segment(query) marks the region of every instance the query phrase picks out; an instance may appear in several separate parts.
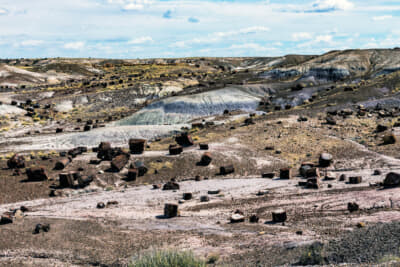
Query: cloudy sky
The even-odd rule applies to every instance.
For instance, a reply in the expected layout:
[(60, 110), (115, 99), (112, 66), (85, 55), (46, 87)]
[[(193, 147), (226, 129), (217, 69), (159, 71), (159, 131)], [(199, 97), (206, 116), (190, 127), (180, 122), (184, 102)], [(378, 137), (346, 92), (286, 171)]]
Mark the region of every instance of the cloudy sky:
[(35, 57), (81, 57), (126, 58), (182, 57), (197, 56), (275, 56), (287, 54), (318, 54), (335, 49), (362, 48), (382, 48), (400, 46), (400, 0), (261, 0), (90, 0), (0, 0), (0, 58)]

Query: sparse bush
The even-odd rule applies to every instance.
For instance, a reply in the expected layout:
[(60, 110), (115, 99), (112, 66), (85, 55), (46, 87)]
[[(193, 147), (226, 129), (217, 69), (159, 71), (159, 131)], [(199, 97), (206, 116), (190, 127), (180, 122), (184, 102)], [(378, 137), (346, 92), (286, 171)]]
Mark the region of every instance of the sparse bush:
[(324, 264), (324, 258), (322, 255), (322, 250), (323, 246), (320, 242), (315, 242), (315, 243), (306, 248), (300, 259), (299, 263), (297, 264), (302, 265), (320, 265)]
[(208, 256), (207, 259), (207, 264), (215, 264), (219, 259), (219, 255), (217, 254), (212, 254)]
[(182, 252), (167, 250), (162, 251), (154, 251), (140, 256), (136, 258), (130, 266), (133, 267), (203, 267), (207, 265), (203, 261), (198, 259), (194, 256), (192, 252)]

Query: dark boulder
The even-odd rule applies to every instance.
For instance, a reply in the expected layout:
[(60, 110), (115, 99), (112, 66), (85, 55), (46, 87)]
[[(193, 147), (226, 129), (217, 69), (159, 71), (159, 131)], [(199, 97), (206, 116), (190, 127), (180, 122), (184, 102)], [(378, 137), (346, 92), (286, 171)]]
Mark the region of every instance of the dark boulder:
[(48, 180), (48, 176), (46, 171), (44, 167), (30, 167), (32, 168), (27, 168), (26, 171), (27, 177), (29, 181), (41, 181)]
[(18, 154), (14, 154), (7, 162), (7, 164), (8, 168), (12, 169), (23, 168), (25, 167), (25, 160), (24, 156)]
[(386, 177), (383, 182), (383, 186), (386, 187), (396, 187), (400, 186), (400, 174), (393, 172), (391, 172), (387, 174)]

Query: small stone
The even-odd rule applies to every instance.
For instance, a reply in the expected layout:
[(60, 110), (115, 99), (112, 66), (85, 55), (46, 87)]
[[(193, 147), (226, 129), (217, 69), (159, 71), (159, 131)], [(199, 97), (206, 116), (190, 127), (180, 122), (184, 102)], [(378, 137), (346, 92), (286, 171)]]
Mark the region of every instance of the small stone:
[(104, 203), (103, 202), (99, 202), (97, 205), (97, 208), (100, 209), (104, 209), (106, 207)]
[(231, 215), (230, 220), (231, 223), (237, 223), (244, 222), (245, 218), (243, 215), (239, 214), (238, 214), (234, 213), (236, 214)]
[(352, 212), (351, 213), (359, 210), (359, 205), (357, 203), (353, 202), (349, 202), (347, 206), (348, 211)]
[(192, 193), (184, 193), (182, 198), (184, 199), (182, 200), (191, 200), (193, 197)]
[(285, 222), (287, 220), (287, 216), (286, 211), (285, 211), (281, 209), (280, 210), (276, 210), (272, 212), (272, 221), (275, 223)]
[(374, 171), (373, 175), (378, 176), (376, 175), (380, 175), (383, 173), (379, 170), (374, 170)]
[(251, 223), (258, 223), (259, 221), (259, 217), (255, 214), (254, 214), (250, 216), (249, 221)]
[(210, 198), (207, 196), (205, 195), (200, 197), (200, 202), (206, 202), (210, 201)]
[(174, 204), (165, 204), (164, 209), (164, 217), (168, 218), (172, 218), (178, 216), (178, 205)]

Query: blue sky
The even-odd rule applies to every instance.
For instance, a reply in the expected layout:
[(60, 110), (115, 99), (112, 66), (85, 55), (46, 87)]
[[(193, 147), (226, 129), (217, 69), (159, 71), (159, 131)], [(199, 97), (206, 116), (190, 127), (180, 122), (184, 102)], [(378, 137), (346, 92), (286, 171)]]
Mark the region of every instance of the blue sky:
[(330, 50), (354, 48), (388, 48), (400, 46), (400, 0), (385, 0), (381, 1), (363, 0), (301, 0), (297, 1), (281, 0), (258, 1), (246, 0), (122, 0), (0, 0), (0, 58), (77, 57), (122, 58), (189, 57), (194, 56), (276, 56), (288, 54), (320, 54)]

